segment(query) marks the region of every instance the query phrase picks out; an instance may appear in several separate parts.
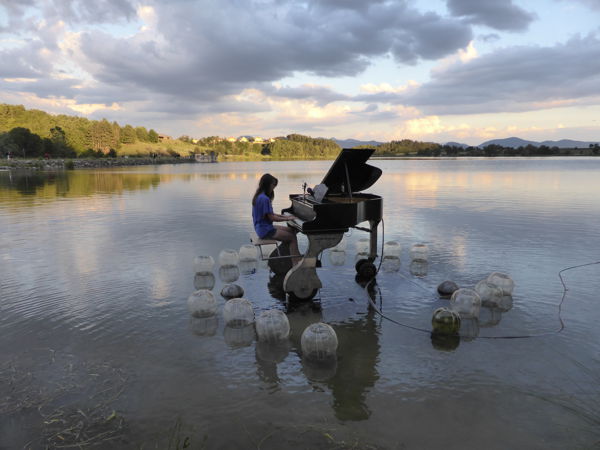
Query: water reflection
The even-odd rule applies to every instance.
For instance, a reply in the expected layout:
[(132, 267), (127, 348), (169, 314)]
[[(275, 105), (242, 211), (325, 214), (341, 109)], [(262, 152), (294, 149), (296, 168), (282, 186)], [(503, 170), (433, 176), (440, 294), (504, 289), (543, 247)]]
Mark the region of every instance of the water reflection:
[(254, 323), (253, 323), (240, 327), (233, 327), (227, 324), (224, 328), (224, 339), (227, 345), (232, 348), (237, 348), (250, 346), (254, 340), (255, 334)]
[(197, 290), (203, 289), (212, 290), (215, 285), (215, 275), (211, 272), (201, 272), (195, 274), (194, 279), (194, 288)]
[(273, 342), (257, 341), (255, 350), (257, 367), (257, 373), (260, 379), (267, 383), (279, 383), (279, 379), (277, 367), (288, 356), (291, 345), (288, 339), (278, 342)]
[(380, 350), (378, 325), (375, 320), (375, 312), (371, 310), (362, 318), (350, 320), (334, 327), (339, 340), (337, 370), (327, 383), (333, 394), (333, 408), (336, 417), (341, 420), (351, 420), (356, 421), (369, 419), (371, 412), (367, 404), (367, 396), (369, 391), (375, 384), (379, 377), (377, 366)]
[(216, 315), (208, 317), (200, 318), (191, 317), (189, 323), (189, 327), (192, 332), (193, 333), (198, 336), (215, 336), (218, 326), (218, 319)]

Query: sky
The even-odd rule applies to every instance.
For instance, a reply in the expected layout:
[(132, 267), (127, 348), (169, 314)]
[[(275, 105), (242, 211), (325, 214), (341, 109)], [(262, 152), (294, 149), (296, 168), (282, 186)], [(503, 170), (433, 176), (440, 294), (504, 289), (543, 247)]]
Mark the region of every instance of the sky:
[(476, 145), (486, 140), (516, 136), (537, 141), (567, 139), (600, 142), (600, 0), (167, 0), (0, 0), (0, 103), (19, 104), (51, 113), (77, 115), (145, 127), (176, 137), (233, 136), (247, 135), (270, 137), (299, 133), (316, 137), (386, 141), (404, 139), (439, 142), (458, 142)]

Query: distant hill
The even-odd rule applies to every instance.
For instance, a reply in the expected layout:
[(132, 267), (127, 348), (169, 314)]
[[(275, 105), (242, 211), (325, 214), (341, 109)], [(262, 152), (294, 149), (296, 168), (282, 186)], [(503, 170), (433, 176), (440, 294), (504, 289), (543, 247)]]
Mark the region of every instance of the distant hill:
[(511, 138), (489, 140), (480, 144), (478, 147), (482, 148), (489, 145), (499, 145), (505, 147), (516, 148), (523, 146), (532, 145), (537, 147), (544, 145), (549, 147), (568, 148), (588, 148), (590, 144), (594, 144), (598, 142), (577, 141), (565, 139), (557, 141), (548, 141), (539, 142), (526, 140), (516, 137), (509, 137)]
[(549, 147), (553, 147), (555, 146), (559, 148), (588, 148), (590, 144), (595, 144), (600, 142), (587, 142), (564, 139), (557, 141), (544, 141), (539, 144), (541, 145), (545, 145)]
[(332, 138), (340, 147), (345, 148), (351, 148), (359, 146), (371, 146), (375, 147), (382, 144), (382, 142), (374, 141), (363, 141), (359, 140), (351, 139), (340, 140), (335, 138)]
[(470, 147), (470, 145), (462, 143), (454, 142), (446, 142), (444, 145), (452, 147), (466, 148)]
[(489, 140), (484, 142), (479, 145), (479, 147), (485, 147), (489, 145), (498, 145), (504, 147), (517, 148), (517, 147), (530, 145), (539, 146), (540, 143), (533, 141), (526, 140), (516, 137), (509, 137), (509, 138)]

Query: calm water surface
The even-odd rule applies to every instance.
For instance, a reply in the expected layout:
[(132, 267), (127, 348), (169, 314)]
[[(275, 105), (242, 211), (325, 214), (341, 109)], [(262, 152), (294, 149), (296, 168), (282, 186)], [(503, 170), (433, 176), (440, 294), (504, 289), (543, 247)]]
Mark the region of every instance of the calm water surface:
[[(600, 159), (514, 159), (406, 160), (373, 160), (384, 175), (369, 191), (384, 197), (385, 240), (397, 240), (402, 246), (400, 271), (380, 272), (375, 297), (386, 315), (406, 326), (395, 324), (368, 310), (366, 293), (354, 282), (354, 243), (366, 234), (357, 230), (347, 233), (348, 250), (341, 266), (325, 252), (319, 273), (324, 285), (316, 302), (291, 309), (282, 301), (281, 284), (263, 265), (242, 267), (239, 283), (257, 311), (274, 308), (287, 311), (293, 332), (286, 346), (272, 347), (257, 343), (253, 329), (229, 329), (222, 324), (219, 269), (213, 290), (221, 306), (216, 319), (191, 319), (185, 301), (195, 287), (193, 257), (205, 254), (217, 257), (221, 249), (246, 245), (251, 227), (250, 200), (261, 173), (269, 172), (280, 178), (273, 207), (277, 210), (289, 206), (287, 195), (319, 182), (332, 162), (222, 163), (46, 173), (0, 173), (0, 448), (42, 448), (72, 441), (103, 448), (183, 448), (185, 440), (194, 448), (457, 448), (592, 448), (600, 446), (600, 264), (563, 272), (568, 289), (559, 312), (563, 288), (557, 273), (566, 267), (600, 261)], [(483, 310), (479, 321), (465, 325), (460, 342), (441, 345), (432, 342), (428, 331), (432, 310), (447, 303), (437, 297), (436, 286), (447, 278), (469, 288), (493, 271), (509, 272), (516, 284), (513, 301), (504, 311)], [(339, 337), (337, 366), (325, 368), (309, 366), (300, 358), (299, 337), (307, 325), (320, 320), (332, 325)], [(408, 250), (417, 241), (429, 245), (429, 263), (420, 277), (411, 274)], [(543, 335), (515, 340), (503, 337)]]

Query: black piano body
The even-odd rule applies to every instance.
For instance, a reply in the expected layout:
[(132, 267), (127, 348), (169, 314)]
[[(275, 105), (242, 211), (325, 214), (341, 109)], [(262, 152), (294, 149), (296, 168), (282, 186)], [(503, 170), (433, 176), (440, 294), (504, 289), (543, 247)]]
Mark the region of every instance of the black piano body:
[[(383, 208), (383, 200), (381, 196), (360, 192), (372, 186), (380, 177), (383, 172), (379, 168), (366, 164), (375, 149), (343, 149), (340, 153), (320, 184), (327, 187), (326, 195), (318, 201), (318, 195), (303, 194), (290, 194), (291, 206), (283, 210), (281, 214), (292, 214), (298, 219), (288, 221), (288, 225), (307, 235), (309, 242), (308, 248), (301, 262), (288, 270), (284, 282), (284, 290), (295, 297), (302, 299), (312, 298), (322, 285), (316, 273), (317, 261), (319, 256), (324, 249), (332, 247), (339, 243), (348, 229), (353, 227), (370, 233), (370, 249), (365, 261), (357, 263), (357, 271), (364, 277), (375, 276), (375, 268), (372, 263), (377, 256), (377, 228), (382, 218)], [(363, 222), (369, 222), (369, 228), (357, 226)]]

